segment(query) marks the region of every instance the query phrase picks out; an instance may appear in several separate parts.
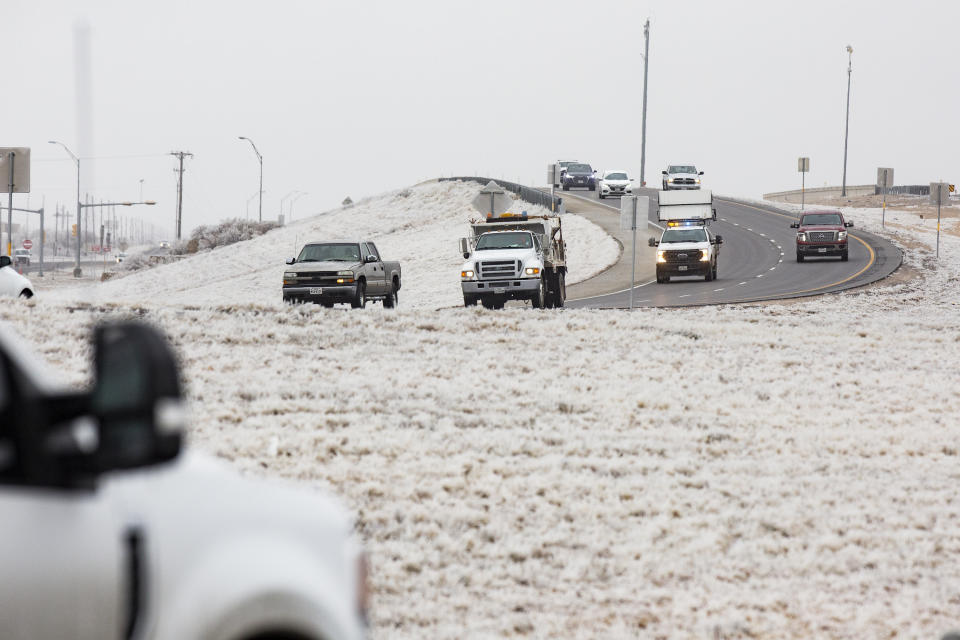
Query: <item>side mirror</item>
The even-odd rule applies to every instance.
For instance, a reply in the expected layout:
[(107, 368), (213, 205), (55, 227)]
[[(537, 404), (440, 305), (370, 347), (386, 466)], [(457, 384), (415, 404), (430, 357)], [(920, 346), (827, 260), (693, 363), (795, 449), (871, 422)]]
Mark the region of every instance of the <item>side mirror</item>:
[(3, 255), (5, 256), (0, 256), (0, 268), (8, 266), (10, 266), (12, 263), (11, 257)]
[(854, 227), (854, 223), (851, 221), (847, 222), (846, 221), (844, 226), (850, 228), (850, 227)]
[(723, 241), (722, 236), (718, 234), (718, 235), (715, 236), (716, 242), (718, 245), (723, 243)]
[(373, 255), (368, 255), (365, 260), (366, 263), (374, 263), (378, 262), (378, 259)]
[(704, 175), (704, 172), (703, 171), (699, 171), (698, 175), (702, 175), (700, 176)]
[(95, 384), (90, 394), (90, 415), (99, 425), (99, 441), (94, 457), (94, 468), (100, 472), (141, 467), (170, 461), (180, 453), (186, 414), (177, 365), (174, 354), (164, 338), (155, 328), (139, 323), (123, 322), (98, 326), (94, 335)]
[(661, 171), (662, 175), (667, 175), (667, 171), (666, 170), (662, 170), (664, 171)]
[(652, 247), (656, 247), (659, 244), (656, 238), (652, 237), (651, 236), (648, 240), (648, 246)]
[(790, 224), (790, 228), (799, 228), (799, 223), (797, 222), (795, 222)]
[(285, 262), (287, 265), (291, 265), (295, 263), (296, 261), (296, 259), (292, 257), (288, 258), (287, 258)]
[(467, 238), (459, 238), (459, 249), (464, 258), (465, 259), (469, 258), (470, 253), (469, 248), (469, 243)]

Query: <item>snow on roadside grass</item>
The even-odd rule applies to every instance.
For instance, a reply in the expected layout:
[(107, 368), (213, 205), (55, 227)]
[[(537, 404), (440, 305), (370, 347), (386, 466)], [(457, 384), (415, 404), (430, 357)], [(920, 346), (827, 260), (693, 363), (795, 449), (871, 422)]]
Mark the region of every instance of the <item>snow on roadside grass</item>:
[[(401, 261), (402, 277), (401, 304), (414, 308), (462, 305), (459, 277), (461, 261), (456, 240), (468, 233), (468, 220), (481, 217), (470, 204), (482, 187), (474, 183), (445, 182), (430, 183), (366, 199), (358, 204), (301, 220), (251, 240), (192, 255), (184, 260), (116, 278), (94, 287), (50, 292), (52, 298), (66, 300), (184, 305), (214, 305), (251, 304), (281, 306), (280, 290), (285, 258), (294, 255), (305, 242), (314, 240), (373, 239), (385, 259)], [(570, 283), (589, 278), (618, 260), (618, 246), (601, 228), (578, 216), (568, 215), (564, 217), (565, 237), (572, 253)], [(543, 208), (522, 204), (531, 214), (547, 212)]]
[[(282, 476), (337, 493), (355, 510), (372, 559), (373, 637), (713, 637), (935, 637), (954, 625), (960, 600), (960, 451), (956, 431), (960, 399), (960, 239), (946, 239), (940, 265), (934, 268), (926, 236), (904, 228), (908, 267), (920, 273), (914, 280), (779, 305), (638, 311), (430, 309), (364, 310), (237, 304), (180, 309), (143, 296), (136, 304), (108, 302), (99, 307), (39, 298), (0, 307), (0, 315), (78, 384), (87, 372), (86, 326), (105, 316), (141, 313), (168, 333), (181, 354), (194, 414), (190, 445), (227, 459), (247, 473)], [(856, 223), (870, 229), (866, 213)]]

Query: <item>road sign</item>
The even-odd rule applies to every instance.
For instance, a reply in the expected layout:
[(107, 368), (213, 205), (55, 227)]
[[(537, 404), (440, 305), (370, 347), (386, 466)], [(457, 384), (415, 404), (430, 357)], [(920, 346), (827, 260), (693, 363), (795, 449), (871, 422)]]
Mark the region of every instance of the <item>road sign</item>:
[(892, 187), (894, 183), (894, 168), (879, 167), (877, 171), (877, 186), (881, 189), (888, 189)]
[(22, 243), (23, 248), (28, 250), (32, 248), (33, 244), (31, 240), (29, 239), (24, 239)]
[(798, 160), (798, 172), (804, 173), (809, 172), (810, 161), (809, 157), (799, 157)]
[(621, 206), (620, 229), (624, 231), (636, 230), (638, 227), (645, 228), (649, 210), (649, 196), (622, 196), (620, 201)]
[(11, 193), (9, 186), (11, 180), (10, 171), (12, 162), (13, 168), (13, 188), (12, 193), (30, 193), (30, 148), (0, 148), (0, 193)]

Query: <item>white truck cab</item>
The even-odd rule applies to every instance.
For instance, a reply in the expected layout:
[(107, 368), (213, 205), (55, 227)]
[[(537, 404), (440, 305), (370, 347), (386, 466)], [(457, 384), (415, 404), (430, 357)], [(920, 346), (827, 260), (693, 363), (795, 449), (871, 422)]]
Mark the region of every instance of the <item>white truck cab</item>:
[(243, 478), (206, 456), (181, 454), (184, 413), (178, 372), (171, 352), (158, 332), (144, 325), (124, 322), (95, 330), (95, 383), (88, 393), (55, 388), (47, 371), (23, 350), (21, 341), (0, 325), (0, 509), (5, 523), (0, 529), (0, 634), (6, 640), (61, 638), (100, 640), (128, 638), (245, 640), (255, 637), (288, 637), (307, 640), (359, 639), (365, 636), (365, 565), (348, 513), (328, 497)]

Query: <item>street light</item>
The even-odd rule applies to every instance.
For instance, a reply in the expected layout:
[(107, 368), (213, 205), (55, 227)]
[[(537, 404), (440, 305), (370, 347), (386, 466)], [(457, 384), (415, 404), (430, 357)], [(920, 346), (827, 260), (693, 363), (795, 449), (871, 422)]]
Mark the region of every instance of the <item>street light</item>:
[(296, 201), (301, 197), (308, 194), (308, 192), (298, 192), (298, 194), (291, 199), (290, 206), (289, 217), (292, 222), (293, 206)]
[(239, 136), (238, 139), (247, 140), (251, 145), (258, 158), (260, 165), (260, 176), (259, 191), (260, 195), (259, 206), (259, 221), (262, 222), (262, 197), (263, 189), (262, 191), (263, 179), (263, 159), (254, 142), (250, 139), (243, 136)]
[(76, 221), (77, 235), (76, 262), (74, 272), (74, 277), (79, 277), (83, 274), (80, 265), (81, 241), (81, 212), (80, 189), (80, 159), (62, 142), (51, 140), (48, 143), (62, 146), (74, 161), (77, 167), (77, 190), (76, 209), (77, 223)]
[(847, 156), (849, 124), (850, 96), (850, 92), (852, 69), (852, 54), (853, 50), (852, 46), (847, 45), (846, 50), (848, 53), (848, 87), (847, 94), (846, 117), (844, 156), (843, 178), (842, 185), (842, 197), (846, 196)]
[(283, 214), (283, 210), (284, 202), (291, 196), (297, 193), (297, 190), (293, 190), (281, 198), (280, 203), (280, 215), (282, 219)]

